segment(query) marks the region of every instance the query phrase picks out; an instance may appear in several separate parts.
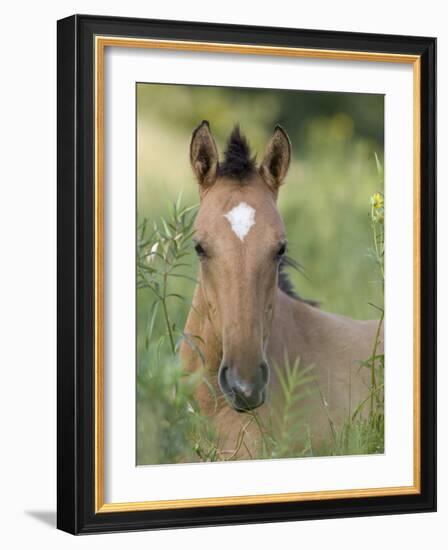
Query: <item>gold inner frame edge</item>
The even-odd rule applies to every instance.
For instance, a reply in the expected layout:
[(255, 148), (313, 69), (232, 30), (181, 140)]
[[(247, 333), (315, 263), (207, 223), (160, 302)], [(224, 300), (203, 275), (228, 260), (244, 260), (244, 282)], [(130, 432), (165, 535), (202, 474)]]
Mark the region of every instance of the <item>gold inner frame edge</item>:
[[(421, 147), (420, 142), (421, 108), (420, 92), (421, 86), (421, 56), (414, 55), (285, 47), (262, 46), (243, 44), (128, 38), (112, 36), (96, 36), (94, 44), (95, 74), (95, 255), (95, 267), (95, 351), (94, 355), (95, 385), (95, 461), (94, 465), (95, 483), (95, 513), (121, 512), (268, 503), (292, 502), (417, 494), (421, 492), (421, 474), (420, 375), (421, 371), (420, 358), (420, 270), (421, 230), (420, 207), (420, 165)], [(268, 494), (133, 502), (108, 503), (104, 502), (104, 55), (106, 47), (145, 48), (168, 50), (292, 57), (337, 60), (364, 61), (413, 64), (413, 72), (413, 296), (414, 300), (413, 399), (413, 485), (375, 488)]]

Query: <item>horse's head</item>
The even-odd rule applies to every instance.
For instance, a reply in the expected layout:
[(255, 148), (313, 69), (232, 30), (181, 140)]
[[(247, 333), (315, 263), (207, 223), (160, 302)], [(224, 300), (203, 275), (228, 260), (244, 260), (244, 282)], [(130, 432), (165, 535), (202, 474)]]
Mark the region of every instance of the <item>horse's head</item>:
[(269, 367), (266, 356), (266, 347), (270, 332), (276, 300), (279, 263), (286, 250), (285, 228), (276, 206), (278, 190), (286, 175), (290, 161), (291, 151), (289, 139), (284, 130), (277, 126), (268, 144), (261, 164), (257, 167), (246, 142), (237, 127), (232, 131), (222, 164), (208, 122), (203, 121), (193, 133), (190, 152), (191, 163), (199, 184), (201, 202), (195, 225), (195, 248), (200, 261), (200, 283), (209, 317), (215, 333), (222, 346), (222, 358), (218, 375), (219, 386), (232, 407), (238, 411), (247, 411), (264, 404), (269, 376)]

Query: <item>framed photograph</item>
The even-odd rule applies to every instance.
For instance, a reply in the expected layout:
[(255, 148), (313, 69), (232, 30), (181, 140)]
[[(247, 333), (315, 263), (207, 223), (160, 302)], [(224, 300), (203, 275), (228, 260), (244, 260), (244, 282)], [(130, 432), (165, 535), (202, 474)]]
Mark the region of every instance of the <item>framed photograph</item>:
[(435, 79), (436, 39), (77, 15), (58, 21), (58, 527), (73, 534), (433, 511), (436, 507), (436, 412)]

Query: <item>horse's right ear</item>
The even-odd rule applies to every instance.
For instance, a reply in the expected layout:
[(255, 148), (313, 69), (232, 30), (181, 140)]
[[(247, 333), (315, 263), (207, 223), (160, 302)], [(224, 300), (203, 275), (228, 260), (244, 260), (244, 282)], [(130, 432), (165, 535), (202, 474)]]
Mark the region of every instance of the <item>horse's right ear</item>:
[(268, 144), (262, 161), (260, 167), (260, 171), (264, 179), (277, 197), (279, 187), (283, 182), (287, 173), (290, 164), (291, 156), (291, 146), (289, 138), (285, 130), (280, 125), (276, 125), (274, 132)]
[(193, 131), (190, 148), (190, 160), (193, 171), (203, 191), (204, 190), (214, 184), (216, 180), (218, 171), (218, 151), (213, 137), (211, 133), (208, 121), (204, 121)]

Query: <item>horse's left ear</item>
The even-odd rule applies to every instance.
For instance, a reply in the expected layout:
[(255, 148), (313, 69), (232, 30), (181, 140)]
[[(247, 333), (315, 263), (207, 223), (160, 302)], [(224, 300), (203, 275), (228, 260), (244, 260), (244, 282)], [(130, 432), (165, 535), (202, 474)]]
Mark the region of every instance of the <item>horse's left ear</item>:
[(260, 168), (260, 173), (266, 182), (276, 194), (286, 175), (289, 167), (291, 156), (291, 146), (289, 138), (285, 130), (279, 125), (277, 125), (271, 138), (267, 146)]
[(190, 160), (193, 171), (196, 176), (202, 192), (214, 184), (217, 177), (218, 167), (218, 151), (213, 137), (210, 130), (210, 126), (208, 121), (204, 120), (194, 131), (192, 137), (190, 147)]

